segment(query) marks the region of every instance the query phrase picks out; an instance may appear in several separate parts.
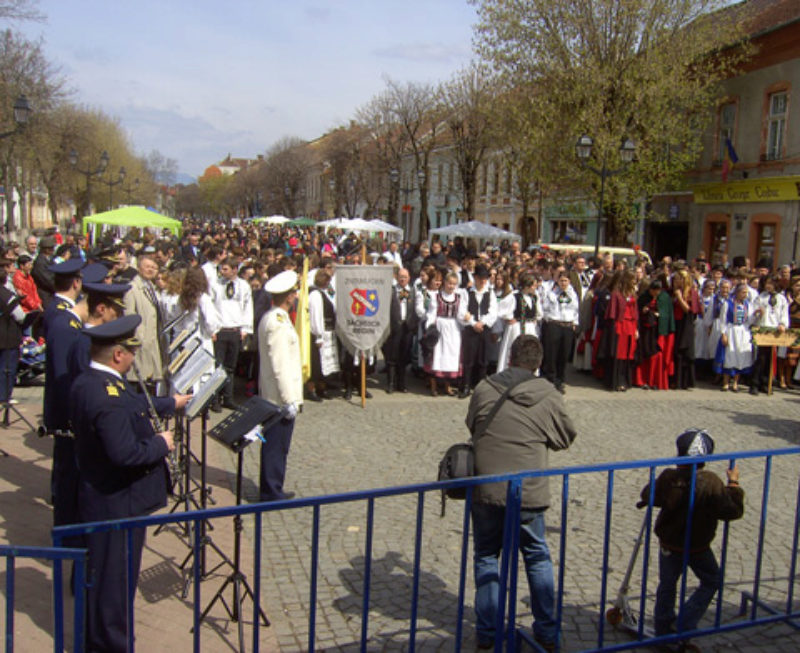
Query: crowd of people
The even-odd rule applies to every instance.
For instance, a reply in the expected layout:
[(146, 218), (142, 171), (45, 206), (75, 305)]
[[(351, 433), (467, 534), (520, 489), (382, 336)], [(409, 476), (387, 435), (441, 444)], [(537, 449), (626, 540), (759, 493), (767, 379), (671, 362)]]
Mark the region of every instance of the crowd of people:
[[(8, 290), (16, 296), (22, 313), (45, 309), (57, 292), (48, 265), (72, 259), (95, 260), (109, 269), (108, 279), (133, 285), (125, 300), (128, 311), (142, 315), (143, 323), (136, 333), (145, 342), (139, 365), (147, 382), (160, 382), (163, 357), (155, 328), (175, 320), (199, 323), (204, 345), (230, 373), (246, 377), (248, 394), (256, 393), (258, 366), (256, 330), (272, 302), (263, 285), (285, 269), (300, 272), (307, 257), (312, 349), (312, 376), (303, 390), (306, 400), (319, 401), (342, 394), (349, 399), (357, 382), (357, 364), (336, 339), (336, 266), (364, 262), (395, 267), (390, 334), (383, 346), (382, 383), (387, 392), (407, 392), (409, 373), (426, 379), (430, 394), (466, 397), (483, 377), (506, 368), (511, 344), (520, 333), (540, 337), (544, 352), (541, 374), (565, 393), (567, 365), (601, 380), (610, 390), (647, 389), (689, 389), (702, 379), (734, 393), (745, 382), (753, 395), (766, 389), (772, 349), (754, 347), (751, 334), (754, 327), (782, 332), (800, 327), (800, 273), (787, 264), (777, 268), (766, 258), (753, 265), (739, 256), (728, 266), (710, 265), (701, 254), (690, 262), (666, 258), (653, 264), (645, 254), (627, 258), (539, 248), (523, 249), (518, 241), (483, 247), (464, 239), (415, 245), (372, 238), (364, 242), (356, 235), (306, 229), (190, 223), (183, 236), (132, 232), (88, 250), (83, 235), (28, 237), (23, 246), (7, 242), (2, 254)], [(796, 377), (800, 347), (779, 347), (774, 365), (776, 387), (790, 388)], [(232, 381), (214, 409), (235, 407)]]

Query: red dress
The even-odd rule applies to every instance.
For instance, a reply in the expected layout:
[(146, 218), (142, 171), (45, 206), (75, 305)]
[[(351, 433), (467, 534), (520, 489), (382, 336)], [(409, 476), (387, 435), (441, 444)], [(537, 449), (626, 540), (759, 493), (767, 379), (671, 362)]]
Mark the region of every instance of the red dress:
[(615, 322), (615, 329), (617, 336), (616, 358), (619, 360), (633, 360), (635, 356), (637, 340), (636, 335), (638, 328), (638, 307), (636, 297), (624, 297), (620, 296), (621, 301), (624, 302), (624, 307), (620, 304), (620, 310)]

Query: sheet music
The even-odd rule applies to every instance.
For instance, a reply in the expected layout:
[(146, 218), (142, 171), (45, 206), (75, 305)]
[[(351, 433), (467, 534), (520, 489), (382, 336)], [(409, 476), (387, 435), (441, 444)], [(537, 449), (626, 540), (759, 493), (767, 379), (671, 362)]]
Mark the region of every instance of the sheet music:
[(173, 355), (168, 367), (168, 371), (170, 375), (174, 375), (178, 373), (187, 360), (202, 344), (199, 338), (194, 338), (186, 343), (186, 344), (178, 353)]
[(206, 381), (202, 382), (192, 399), (187, 405), (185, 411), (188, 418), (192, 419), (201, 412), (211, 400), (215, 394), (227, 381), (228, 375), (223, 367), (218, 367)]
[(185, 361), (181, 368), (172, 376), (171, 382), (174, 389), (177, 393), (182, 394), (186, 392), (194, 383), (198, 381), (203, 374), (211, 373), (214, 369), (215, 363), (213, 356), (206, 351), (201, 347), (197, 347), (189, 356)]

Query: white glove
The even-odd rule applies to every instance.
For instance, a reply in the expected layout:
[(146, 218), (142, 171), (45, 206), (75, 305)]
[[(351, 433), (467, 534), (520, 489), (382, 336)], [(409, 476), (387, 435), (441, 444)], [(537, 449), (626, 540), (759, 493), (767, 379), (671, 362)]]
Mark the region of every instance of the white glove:
[(290, 403), (283, 406), (283, 411), (285, 419), (294, 419), (298, 412), (297, 403)]

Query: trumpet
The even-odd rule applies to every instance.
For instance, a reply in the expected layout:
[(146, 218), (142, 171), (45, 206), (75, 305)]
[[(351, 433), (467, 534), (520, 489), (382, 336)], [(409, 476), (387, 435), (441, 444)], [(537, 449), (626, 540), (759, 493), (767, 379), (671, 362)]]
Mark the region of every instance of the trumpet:
[[(160, 433), (164, 430), (164, 426), (157, 412), (152, 398), (134, 360), (132, 366), (138, 380), (139, 385), (145, 397), (148, 407), (149, 418), (156, 433)], [(175, 487), (182, 488), (182, 483), (183, 469), (179, 459), (178, 451), (180, 443), (176, 439), (173, 449), (169, 452), (167, 460), (171, 479), (171, 492)]]

